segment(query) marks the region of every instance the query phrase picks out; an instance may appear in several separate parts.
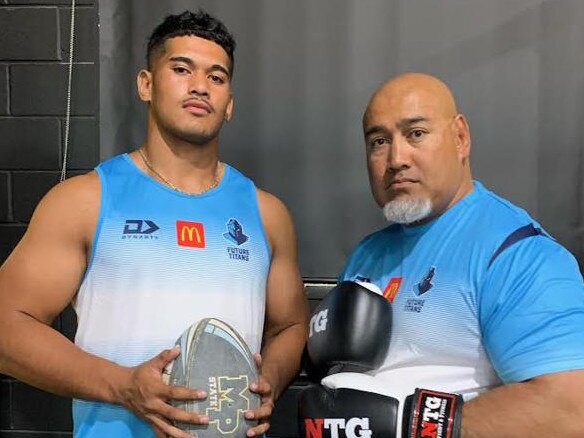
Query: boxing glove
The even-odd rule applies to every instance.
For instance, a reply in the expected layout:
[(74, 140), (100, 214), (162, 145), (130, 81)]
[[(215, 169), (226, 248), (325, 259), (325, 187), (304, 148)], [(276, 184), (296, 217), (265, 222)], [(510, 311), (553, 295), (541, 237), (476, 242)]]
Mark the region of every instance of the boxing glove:
[(325, 378), (322, 385), (314, 385), (302, 391), (299, 396), (298, 414), (300, 438), (459, 438), (463, 400), (460, 395), (422, 389), (417, 389), (407, 397), (400, 393), (395, 393), (383, 382), (373, 376), (357, 373), (342, 373)]
[(389, 347), (391, 333), (392, 315), (391, 304), (381, 295), (372, 291), (360, 284), (350, 281), (345, 281), (334, 287), (323, 299), (316, 308), (311, 317), (307, 349), (308, 363), (305, 369), (318, 381), (322, 376), (340, 372), (363, 372), (378, 368), (383, 362)]
[(399, 403), (397, 399), (374, 393), (345, 388), (337, 389), (328, 388), (323, 385), (317, 384), (304, 389), (300, 394), (298, 407), (299, 433), (300, 438), (373, 438), (377, 437), (390, 438), (395, 437), (397, 423)]

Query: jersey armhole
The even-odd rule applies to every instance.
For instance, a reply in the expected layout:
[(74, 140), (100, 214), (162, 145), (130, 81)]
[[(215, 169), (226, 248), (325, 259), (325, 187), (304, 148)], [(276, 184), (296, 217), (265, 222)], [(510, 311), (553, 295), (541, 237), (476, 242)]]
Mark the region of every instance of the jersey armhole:
[(99, 178), (100, 202), (98, 212), (98, 216), (93, 236), (89, 259), (83, 276), (80, 285), (82, 285), (91, 269), (94, 260), (98, 242), (107, 208), (107, 185), (105, 176), (101, 167), (95, 168)]
[(256, 212), (259, 223), (259, 228), (262, 234), (263, 239), (267, 255), (268, 255), (268, 260), (272, 260), (272, 254), (264, 224), (262, 218), (261, 210), (259, 204), (258, 189), (250, 179), (250, 184), (252, 188), (253, 192), (253, 197), (255, 204)]

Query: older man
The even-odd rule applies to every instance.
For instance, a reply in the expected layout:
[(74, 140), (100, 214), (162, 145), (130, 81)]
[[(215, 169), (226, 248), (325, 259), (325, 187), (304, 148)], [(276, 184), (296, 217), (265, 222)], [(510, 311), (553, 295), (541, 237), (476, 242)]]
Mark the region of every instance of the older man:
[[(384, 362), (368, 376), (351, 373), (332, 374), (321, 381), (327, 388), (347, 388), (380, 393), (400, 401), (399, 408), (386, 409), (382, 436), (479, 437), (584, 437), (584, 336), (584, 288), (578, 266), (572, 255), (552, 238), (526, 212), (494, 194), (472, 178), (469, 160), (471, 139), (466, 118), (457, 111), (455, 101), (446, 85), (435, 77), (410, 73), (388, 80), (372, 96), (363, 119), (369, 177), (373, 196), (391, 225), (366, 237), (352, 253), (340, 279), (374, 284), (393, 305), (393, 325), (389, 349)], [(431, 411), (431, 407), (446, 406), (455, 398), (425, 399), (427, 406), (403, 402), (408, 394), (420, 395), (416, 387), (462, 395), (465, 401), (460, 413)], [(308, 412), (306, 425), (314, 427), (315, 412)], [(380, 407), (377, 397), (368, 410), (372, 413)], [(389, 424), (397, 424), (395, 435), (388, 434)], [(402, 414), (407, 420), (401, 434)]]

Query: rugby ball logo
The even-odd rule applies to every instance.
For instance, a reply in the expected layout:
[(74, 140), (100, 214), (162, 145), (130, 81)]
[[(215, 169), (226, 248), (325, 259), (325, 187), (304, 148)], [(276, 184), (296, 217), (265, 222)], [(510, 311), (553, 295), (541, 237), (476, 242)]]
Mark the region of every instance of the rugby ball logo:
[(185, 431), (196, 434), (199, 438), (238, 438), (245, 437), (248, 428), (253, 426), (257, 423), (244, 419), (244, 412), (249, 409), (257, 409), (260, 405), (260, 396), (249, 391), (249, 385), (258, 381), (258, 373), (252, 354), (242, 338), (233, 328), (218, 319), (206, 318), (191, 326), (176, 340), (176, 345), (180, 346), (180, 355), (165, 368), (163, 375), (164, 382), (170, 385), (204, 389), (208, 395), (205, 400), (179, 401), (171, 401), (173, 405), (188, 411), (209, 416), (209, 425), (200, 425), (177, 423), (176, 426)]

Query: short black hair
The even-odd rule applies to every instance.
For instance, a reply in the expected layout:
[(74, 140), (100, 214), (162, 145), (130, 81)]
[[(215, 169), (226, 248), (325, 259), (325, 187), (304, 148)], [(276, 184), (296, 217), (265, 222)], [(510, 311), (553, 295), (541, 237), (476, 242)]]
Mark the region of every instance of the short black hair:
[(233, 36), (222, 22), (199, 8), (196, 12), (186, 11), (180, 14), (167, 16), (162, 23), (155, 28), (148, 41), (146, 59), (149, 70), (152, 66), (152, 62), (153, 54), (163, 46), (166, 40), (175, 37), (188, 35), (200, 37), (214, 42), (223, 48), (229, 57), (230, 65), (228, 66), (230, 75), (233, 76), (234, 64), (234, 54), (236, 43)]

